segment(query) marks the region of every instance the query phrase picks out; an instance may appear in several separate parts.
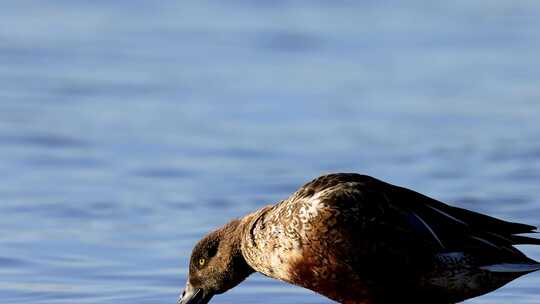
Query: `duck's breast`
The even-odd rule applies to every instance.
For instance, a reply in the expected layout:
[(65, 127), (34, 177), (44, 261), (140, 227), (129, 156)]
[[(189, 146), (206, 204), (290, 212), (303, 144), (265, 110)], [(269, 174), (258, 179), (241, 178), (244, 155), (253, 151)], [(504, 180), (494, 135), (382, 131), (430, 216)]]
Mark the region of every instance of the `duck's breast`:
[(353, 262), (361, 253), (357, 251), (357, 241), (353, 227), (358, 227), (358, 207), (353, 204), (343, 205), (329, 199), (334, 189), (330, 188), (308, 197), (297, 198), (282, 202), (271, 211), (263, 222), (259, 224), (260, 232), (266, 235), (265, 246), (265, 265), (262, 272), (270, 276), (313, 290), (343, 303), (368, 303), (369, 295), (365, 280), (361, 279), (353, 267)]

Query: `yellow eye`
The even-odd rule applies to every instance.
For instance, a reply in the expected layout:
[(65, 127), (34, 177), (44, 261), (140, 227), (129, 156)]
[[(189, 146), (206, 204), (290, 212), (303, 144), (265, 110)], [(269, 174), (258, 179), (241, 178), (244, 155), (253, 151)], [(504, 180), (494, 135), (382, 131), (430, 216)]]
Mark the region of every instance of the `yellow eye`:
[(199, 266), (204, 266), (204, 265), (206, 261), (204, 258), (200, 258), (198, 262), (199, 264)]

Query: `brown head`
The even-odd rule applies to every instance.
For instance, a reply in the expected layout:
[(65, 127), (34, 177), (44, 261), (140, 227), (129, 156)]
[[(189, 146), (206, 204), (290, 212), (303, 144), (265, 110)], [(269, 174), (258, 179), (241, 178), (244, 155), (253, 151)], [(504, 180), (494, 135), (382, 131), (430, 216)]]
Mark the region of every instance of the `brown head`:
[(195, 245), (190, 259), (189, 274), (185, 289), (178, 301), (177, 304), (205, 304), (209, 302), (213, 295), (222, 293), (237, 285), (255, 271), (248, 265), (243, 256), (241, 250), (241, 240), (242, 232), (239, 220), (235, 220), (218, 229), (208, 234)]

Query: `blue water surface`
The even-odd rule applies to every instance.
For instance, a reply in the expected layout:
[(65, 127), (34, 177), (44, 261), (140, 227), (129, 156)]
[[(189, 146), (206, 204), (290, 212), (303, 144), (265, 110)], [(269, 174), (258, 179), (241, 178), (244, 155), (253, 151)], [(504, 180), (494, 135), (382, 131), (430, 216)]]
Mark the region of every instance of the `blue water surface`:
[[(462, 207), (540, 226), (540, 3), (536, 1), (451, 1), (447, 2), (305, 1), (63, 1), (5, 1), (0, 4), (0, 269), (0, 298), (2, 303), (91, 304), (173, 303), (185, 282), (188, 257), (194, 242), (209, 230), (267, 204), (283, 199), (305, 182), (321, 174), (334, 171), (361, 172), (399, 184)], [(240, 286), (214, 299), (212, 303), (329, 303), (326, 297), (255, 274)], [(540, 272), (520, 279), (495, 292), (466, 303), (540, 303)], [(539, 248), (521, 247), (530, 256), (540, 260)]]

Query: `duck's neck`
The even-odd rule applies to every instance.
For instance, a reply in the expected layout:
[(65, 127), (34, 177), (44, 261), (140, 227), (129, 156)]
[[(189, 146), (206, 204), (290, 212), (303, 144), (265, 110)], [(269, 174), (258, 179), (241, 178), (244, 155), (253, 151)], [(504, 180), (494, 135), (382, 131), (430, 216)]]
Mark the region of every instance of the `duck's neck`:
[(267, 213), (274, 207), (270, 205), (262, 208), (254, 212), (243, 217), (240, 224), (242, 230), (240, 243), (242, 254), (247, 263), (256, 271), (268, 275), (267, 271), (261, 264), (262, 251), (265, 246), (260, 242), (264, 242), (264, 224)]

